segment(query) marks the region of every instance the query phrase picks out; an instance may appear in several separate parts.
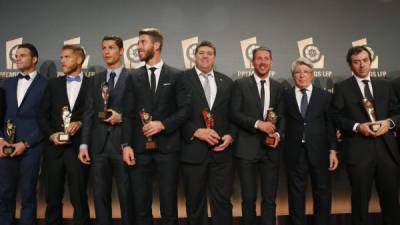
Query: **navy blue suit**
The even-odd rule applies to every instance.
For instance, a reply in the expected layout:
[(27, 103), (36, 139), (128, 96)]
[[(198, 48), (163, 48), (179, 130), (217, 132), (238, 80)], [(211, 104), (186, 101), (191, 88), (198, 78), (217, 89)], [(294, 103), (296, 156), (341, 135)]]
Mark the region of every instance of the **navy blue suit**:
[(13, 223), (15, 213), (16, 201), (16, 193), (19, 188), (20, 190), (22, 205), (20, 221), (20, 225), (30, 225), (36, 223), (36, 208), (37, 204), (36, 197), (36, 189), (42, 146), (41, 142), (43, 138), (41, 131), (38, 124), (37, 117), (41, 100), (47, 85), (47, 79), (38, 74), (31, 83), (19, 108), (17, 102), (17, 90), (18, 78), (15, 77), (5, 80), (3, 84), (4, 94), (4, 104), (5, 108), (3, 125), (0, 134), (1, 137), (7, 138), (5, 135), (4, 121), (11, 119), (16, 126), (16, 130), (15, 143), (22, 141), (27, 142), (30, 146), (23, 155), (12, 158), (0, 158), (0, 220), (2, 225), (9, 225)]

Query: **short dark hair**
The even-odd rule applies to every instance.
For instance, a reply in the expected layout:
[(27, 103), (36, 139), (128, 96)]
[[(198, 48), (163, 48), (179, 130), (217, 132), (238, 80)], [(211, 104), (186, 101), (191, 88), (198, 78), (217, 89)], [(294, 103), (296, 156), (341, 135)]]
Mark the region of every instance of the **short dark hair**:
[(32, 57), (33, 57), (39, 58), (39, 56), (38, 52), (36, 48), (33, 44), (29, 43), (21, 43), (23, 44), (19, 44), (17, 48), (17, 49), (24, 48), (29, 49), (30, 52)]
[(349, 49), (347, 53), (346, 60), (349, 66), (350, 64), (351, 66), (352, 59), (351, 61), (351, 57), (354, 55), (357, 55), (363, 51), (367, 52), (369, 57), (370, 61), (372, 61), (372, 55), (371, 53), (366, 46), (354, 46)]
[(254, 49), (253, 48), (252, 54), (252, 58), (253, 60), (257, 52), (262, 51), (267, 51), (269, 54), (272, 60), (272, 53), (271, 49), (267, 48), (268, 47), (264, 47), (260, 46), (262, 47), (258, 47)]
[(215, 56), (216, 54), (216, 48), (214, 44), (209, 41), (203, 41), (198, 44), (197, 45), (195, 49), (195, 54), (197, 54), (198, 50), (200, 49), (198, 48), (205, 47), (209, 47), (213, 49), (214, 53)]
[(68, 45), (64, 45), (61, 50), (72, 50), (74, 54), (75, 54), (79, 55), (82, 59), (82, 64), (84, 60), (85, 60), (86, 56), (84, 49), (79, 45), (75, 44), (66, 44)]
[(111, 40), (115, 42), (115, 43), (120, 49), (123, 48), (123, 40), (118, 36), (110, 35), (112, 36), (104, 36), (102, 40), (102, 42)]
[(139, 31), (139, 36), (142, 35), (148, 35), (152, 38), (153, 42), (159, 42), (160, 44), (160, 51), (162, 50), (163, 44), (163, 36), (160, 31), (159, 29), (155, 28), (145, 28)]

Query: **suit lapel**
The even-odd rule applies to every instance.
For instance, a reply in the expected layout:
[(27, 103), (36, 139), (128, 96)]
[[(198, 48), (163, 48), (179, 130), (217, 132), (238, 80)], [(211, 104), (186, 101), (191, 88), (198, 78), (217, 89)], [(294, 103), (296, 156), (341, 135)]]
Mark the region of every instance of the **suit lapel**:
[(293, 88), (289, 91), (289, 95), (288, 97), (290, 102), (289, 102), (287, 107), (291, 107), (295, 110), (293, 110), (297, 119), (302, 120), (303, 120), (303, 118), (300, 111), (296, 98), (295, 88)]
[(254, 75), (253, 76), (249, 78), (249, 82), (248, 83), (249, 87), (248, 87), (253, 96), (253, 98), (251, 98), (256, 100), (256, 104), (258, 109), (258, 113), (259, 111), (262, 119), (263, 117), (263, 109), (261, 107), (261, 101), (260, 96), (258, 91), (258, 87)]
[(382, 106), (381, 103), (386, 104), (386, 102), (384, 101), (376, 101), (379, 99), (385, 99), (385, 97), (383, 95), (382, 88), (379, 87), (379, 81), (378, 83), (375, 79), (371, 78), (371, 84), (373, 92), (374, 104), (375, 113), (376, 117), (376, 120), (379, 120), (379, 118), (382, 118), (380, 113), (381, 113), (380, 109), (383, 108), (385, 108), (385, 106)]
[(75, 109), (80, 107), (82, 105), (82, 101), (84, 101), (85, 97), (88, 79), (87, 77), (83, 76), (82, 83), (80, 88), (79, 93), (76, 100), (74, 107), (75, 108), (71, 110), (74, 111), (75, 111)]
[(59, 85), (62, 91), (61, 90), (62, 95), (63, 96), (60, 96), (63, 101), (67, 103), (66, 104), (71, 112), (72, 112), (73, 109), (72, 109), (70, 104), (69, 103), (67, 87), (66, 80), (66, 75), (65, 75), (60, 80), (59, 79), (60, 83)]
[(13, 90), (16, 90), (11, 92), (12, 94), (11, 98), (13, 103), (15, 103), (15, 109), (18, 109), (18, 105), (17, 92), (18, 78), (15, 77), (15, 78), (11, 80), (11, 85)]
[(168, 79), (168, 68), (167, 68), (164, 63), (161, 69), (160, 74), (160, 75), (157, 86), (155, 95), (154, 96), (153, 103), (156, 105), (160, 96), (162, 92), (164, 82), (165, 83), (167, 83)]
[(189, 75), (194, 88), (198, 90), (197, 91), (201, 96), (203, 105), (205, 105), (207, 109), (211, 110), (210, 109), (210, 107), (208, 105), (206, 97), (199, 77), (197, 74), (195, 69), (193, 68), (191, 71), (191, 73)]
[(28, 98), (29, 95), (31, 91), (37, 83), (40, 78), (40, 76), (41, 75), (37, 74), (34, 79), (30, 85), (27, 90), (19, 107), (20, 108), (22, 108), (26, 98)]
[(317, 106), (319, 101), (318, 102), (319, 94), (319, 90), (315, 87), (313, 87), (313, 88), (308, 105), (307, 107), (305, 119), (308, 118), (309, 118), (313, 115), (309, 115), (316, 110), (313, 108)]
[[(222, 94), (223, 85), (224, 85), (222, 77), (216, 72), (214, 72), (214, 77), (216, 84), (217, 89), (216, 90), (216, 96), (213, 105), (212, 109), (213, 108), (214, 110), (215, 106), (218, 106), (220, 101), (221, 101), (223, 93)], [(205, 93), (204, 96), (205, 98)]]

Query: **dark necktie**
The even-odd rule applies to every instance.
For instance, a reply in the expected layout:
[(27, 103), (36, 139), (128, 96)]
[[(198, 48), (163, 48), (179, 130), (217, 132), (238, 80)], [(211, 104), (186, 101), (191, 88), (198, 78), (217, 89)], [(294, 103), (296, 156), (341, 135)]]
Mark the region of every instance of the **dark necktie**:
[(108, 85), (110, 90), (110, 91), (114, 89), (115, 81), (116, 74), (115, 72), (111, 72), (109, 75)]
[(261, 107), (262, 111), (262, 115), (264, 116), (264, 112), (265, 96), (265, 92), (264, 85), (266, 81), (267, 80), (260, 80), (261, 88), (260, 93)]
[(149, 68), (150, 72), (151, 70), (150, 83), (150, 87), (153, 95), (154, 93), (155, 95), (156, 89), (156, 79), (155, 72), (156, 68), (154, 67)]
[(362, 80), (362, 81), (364, 84), (364, 97), (370, 101), (373, 102), (374, 100), (374, 99), (371, 93), (369, 86), (369, 80)]
[(302, 95), (300, 106), (300, 111), (303, 118), (305, 118), (308, 105), (307, 90), (308, 89), (301, 89)]
[(18, 79), (23, 79), (30, 80), (30, 76), (28, 75), (24, 75), (21, 73), (20, 72), (17, 76)]

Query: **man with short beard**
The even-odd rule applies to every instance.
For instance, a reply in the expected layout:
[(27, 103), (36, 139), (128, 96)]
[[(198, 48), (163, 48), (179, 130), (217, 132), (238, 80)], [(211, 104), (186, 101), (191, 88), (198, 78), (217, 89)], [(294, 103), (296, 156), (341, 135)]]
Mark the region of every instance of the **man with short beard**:
[[(270, 49), (264, 47), (260, 47), (253, 50), (253, 54), (252, 63), (254, 67), (254, 75), (252, 76), (239, 79), (234, 82), (233, 91), (231, 102), (231, 110), (232, 120), (239, 128), (234, 154), (237, 159), (238, 172), (241, 186), (242, 200), (242, 212), (244, 225), (251, 225), (256, 224), (257, 176), (259, 171), (262, 198), (261, 203), (261, 225), (270, 225), (275, 224), (276, 197), (278, 182), (278, 178), (280, 159), (280, 150), (278, 145), (284, 130), (284, 123), (283, 86), (269, 76), (272, 63), (272, 53)], [(267, 121), (267, 112), (271, 108), (277, 118), (276, 124), (272, 121)], [(267, 137), (272, 141), (266, 142)]]
[[(129, 75), (128, 71), (122, 66), (121, 59), (123, 52), (123, 42), (120, 37), (112, 36), (105, 36), (102, 41), (102, 53), (107, 69), (95, 75), (91, 80), (87, 96), (84, 116), (83, 120), (82, 137), (79, 155), (79, 160), (84, 164), (91, 165), (91, 176), (93, 180), (93, 189), (96, 217), (96, 225), (112, 225), (112, 219), (111, 197), (112, 189), (112, 178), (115, 178), (118, 194), (121, 212), (121, 225), (131, 225), (131, 211), (129, 205), (131, 199), (128, 193), (129, 185), (129, 178), (127, 173), (127, 169), (122, 160), (121, 146), (122, 126), (122, 111), (124, 106), (122, 101), (127, 79)], [(106, 99), (108, 112), (104, 112), (105, 107), (103, 107)]]
[[(81, 68), (85, 58), (84, 50), (80, 46), (74, 45), (66, 45), (62, 47), (60, 57), (62, 70), (65, 75), (60, 77), (51, 79), (48, 84), (44, 98), (43, 98), (39, 115), (39, 123), (44, 134), (47, 138), (46, 147), (44, 153), (43, 169), (45, 176), (46, 202), (47, 204), (45, 218), (47, 225), (55, 225), (62, 224), (63, 216), (63, 202), (65, 178), (68, 177), (68, 185), (70, 200), (74, 209), (73, 218), (74, 225), (86, 225), (89, 221), (89, 210), (87, 200), (87, 180), (88, 166), (81, 164), (78, 158), (82, 122), (86, 96), (89, 79), (83, 75)], [(63, 135), (68, 135), (70, 140), (62, 139)], [(70, 118), (62, 118), (66, 116)]]
[[(16, 199), (17, 191), (20, 190), (21, 201), (22, 209), (21, 207), (19, 225), (32, 225), (36, 224), (37, 203), (36, 194), (36, 188), (42, 150), (42, 145), (43, 135), (38, 125), (37, 119), (41, 101), (45, 91), (48, 82), (44, 77), (37, 73), (36, 68), (38, 61), (38, 50), (31, 44), (25, 43), (17, 46), (16, 57), (16, 63), (17, 67), (20, 71), (16, 77), (6, 79), (3, 83), (3, 87), (5, 96), (4, 103), (5, 108), (4, 117), (4, 121), (0, 121), (3, 127), (0, 131), (0, 217), (1, 225), (8, 225), (15, 224), (14, 220), (16, 205)], [(8, 142), (11, 133), (7, 132), (7, 127), (4, 126), (5, 121), (11, 121), (15, 128), (15, 139), (13, 144)], [(9, 155), (5, 154), (4, 147), (9, 147), (11, 146), (16, 149)]]
[[(177, 200), (178, 171), (180, 147), (180, 128), (183, 123), (188, 118), (190, 109), (190, 99), (183, 85), (181, 75), (178, 70), (165, 64), (161, 57), (161, 53), (163, 42), (163, 37), (159, 30), (150, 28), (139, 31), (138, 51), (140, 60), (147, 64), (136, 70), (127, 83), (124, 105), (126, 107), (124, 112), (123, 155), (125, 163), (131, 167), (129, 171), (136, 215), (136, 225), (152, 225), (152, 193), (153, 171), (158, 174), (161, 218), (162, 225), (178, 225)], [(141, 120), (145, 120), (143, 113), (147, 113), (152, 117), (150, 122), (143, 124)], [(152, 146), (148, 146), (150, 137), (154, 141)]]

